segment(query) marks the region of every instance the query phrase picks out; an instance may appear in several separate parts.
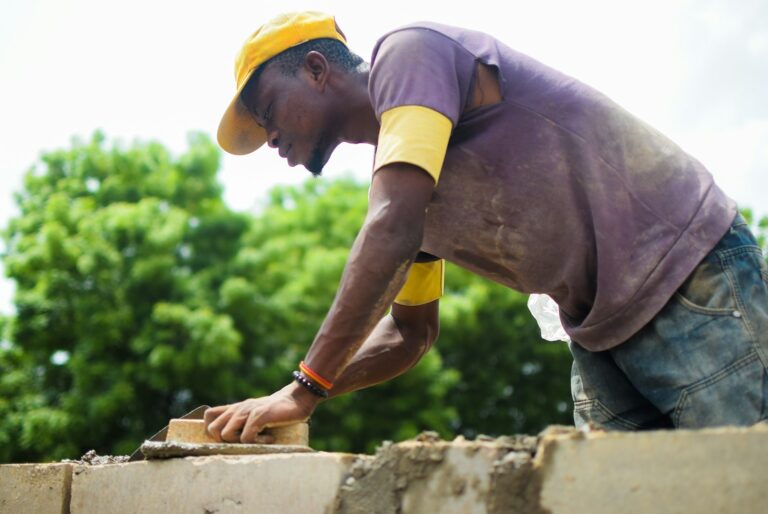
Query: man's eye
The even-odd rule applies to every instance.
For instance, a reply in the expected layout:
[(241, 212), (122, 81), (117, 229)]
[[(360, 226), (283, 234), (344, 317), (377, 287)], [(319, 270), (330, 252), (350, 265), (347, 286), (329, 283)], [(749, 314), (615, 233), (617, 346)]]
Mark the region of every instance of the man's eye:
[(271, 120), (272, 110), (272, 103), (270, 103), (264, 113), (263, 117), (264, 121), (268, 121)]

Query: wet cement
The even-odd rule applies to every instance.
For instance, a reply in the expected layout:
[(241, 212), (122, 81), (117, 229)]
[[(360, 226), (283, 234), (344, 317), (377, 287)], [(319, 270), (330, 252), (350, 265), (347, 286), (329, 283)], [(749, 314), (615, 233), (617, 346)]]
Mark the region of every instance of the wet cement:
[(98, 455), (95, 450), (91, 449), (78, 459), (65, 459), (59, 462), (80, 465), (96, 465), (115, 464), (128, 462), (131, 456), (123, 455), (116, 456), (110, 455)]
[[(451, 442), (440, 440), (435, 433), (425, 432), (413, 440), (395, 444), (386, 441), (372, 457), (361, 457), (354, 465), (340, 488), (333, 511), (342, 514), (367, 514), (373, 512), (384, 514), (399, 514), (403, 512), (403, 499), (407, 489), (422, 487), (429, 477), (439, 469), (445, 483), (440, 485), (441, 493), (457, 497), (466, 494), (468, 484), (462, 479), (462, 469), (446, 469), (452, 465), (445, 461), (446, 452), (452, 447), (459, 447), (469, 453), (480, 451), (489, 452), (494, 460), (489, 486), (484, 500), (487, 512), (493, 514), (513, 512), (527, 514), (547, 514), (547, 510), (540, 506), (540, 493), (543, 476), (535, 462), (541, 436), (518, 435), (495, 438), (482, 436), (471, 442), (460, 437)], [(573, 428), (553, 427), (546, 432), (569, 433), (574, 432)]]
[(141, 451), (147, 459), (162, 459), (192, 456), (231, 455), (255, 455), (270, 454), (303, 453), (316, 451), (307, 446), (299, 445), (263, 444), (200, 443), (189, 443), (173, 441), (146, 441), (141, 447)]
[(402, 497), (409, 484), (415, 480), (426, 478), (434, 469), (442, 463), (446, 446), (424, 441), (424, 444), (406, 449), (402, 444), (395, 445), (388, 441), (378, 448), (374, 457), (362, 457), (354, 464), (350, 473), (340, 488), (334, 512), (346, 514), (367, 514), (373, 512), (384, 514), (399, 514), (402, 510)]

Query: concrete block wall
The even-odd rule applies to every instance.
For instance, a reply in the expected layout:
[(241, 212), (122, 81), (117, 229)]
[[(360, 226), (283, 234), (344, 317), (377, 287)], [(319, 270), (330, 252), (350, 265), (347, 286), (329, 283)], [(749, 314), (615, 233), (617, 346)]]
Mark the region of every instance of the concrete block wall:
[(764, 513), (768, 504), (768, 425), (749, 428), (732, 428), (691, 431), (661, 431), (638, 433), (577, 432), (571, 429), (556, 429), (537, 437), (521, 436), (475, 441), (456, 440), (448, 442), (427, 436), (396, 444), (383, 444), (375, 456), (326, 453), (196, 457), (94, 466), (59, 464), (0, 465), (0, 513), (182, 513), (193, 512), (206, 513), (395, 514), (606, 513)]

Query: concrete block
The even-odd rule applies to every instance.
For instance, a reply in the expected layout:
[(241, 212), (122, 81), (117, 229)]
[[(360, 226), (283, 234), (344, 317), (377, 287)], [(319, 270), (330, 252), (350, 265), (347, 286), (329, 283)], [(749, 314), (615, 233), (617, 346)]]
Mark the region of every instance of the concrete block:
[(33, 514), (64, 513), (68, 512), (70, 487), (72, 468), (71, 464), (10, 464), (0, 466), (0, 512), (4, 513), (25, 514)]
[[(501, 460), (527, 463), (529, 467), (536, 441), (535, 437), (507, 438), (485, 441), (466, 441), (460, 438), (452, 442), (423, 438), (417, 440), (382, 446), (374, 457), (360, 458), (340, 489), (335, 512), (342, 514), (418, 514), (429, 513), (452, 514), (477, 514), (513, 512), (505, 508), (511, 503), (503, 498), (498, 503), (494, 491), (498, 482), (496, 466)], [(496, 509), (488, 504), (500, 504), (502, 509)], [(508, 476), (517, 476), (510, 472)]]
[(270, 514), (279, 513), (326, 514), (332, 507), (340, 484), (356, 457), (351, 455), (322, 453), (276, 455), (192, 457), (159, 461), (146, 461), (105, 466), (75, 467), (72, 482), (71, 514), (115, 512), (130, 513), (165, 512), (236, 513)]
[(729, 428), (688, 431), (660, 431), (633, 433), (616, 432), (563, 435), (543, 438), (534, 464), (541, 476), (541, 506), (553, 514), (586, 512), (593, 514), (621, 512), (625, 514), (644, 514), (650, 512), (662, 514), (713, 514), (717, 513), (762, 514), (768, 507), (768, 428), (764, 425), (750, 428)]

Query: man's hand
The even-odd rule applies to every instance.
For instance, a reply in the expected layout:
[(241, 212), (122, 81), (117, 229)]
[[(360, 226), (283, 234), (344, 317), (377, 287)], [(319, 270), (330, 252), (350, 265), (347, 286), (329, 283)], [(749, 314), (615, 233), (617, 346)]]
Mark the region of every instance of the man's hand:
[(206, 429), (215, 439), (226, 442), (235, 443), (271, 442), (258, 435), (267, 426), (278, 426), (307, 421), (321, 399), (297, 383), (293, 382), (280, 390), (267, 397), (249, 399), (238, 403), (214, 407), (206, 410), (204, 417)]

